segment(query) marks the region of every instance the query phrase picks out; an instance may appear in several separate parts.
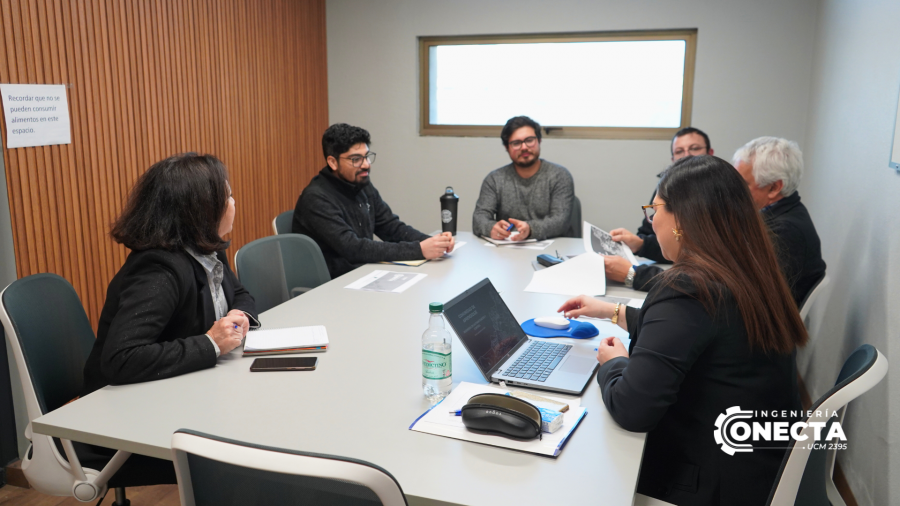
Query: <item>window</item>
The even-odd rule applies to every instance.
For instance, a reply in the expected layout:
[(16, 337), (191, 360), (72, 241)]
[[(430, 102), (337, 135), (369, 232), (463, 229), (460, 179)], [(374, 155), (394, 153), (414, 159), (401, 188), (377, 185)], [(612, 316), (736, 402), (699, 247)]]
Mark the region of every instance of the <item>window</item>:
[(694, 62), (697, 30), (648, 32), (500, 36), (420, 37), (421, 90), (420, 95), (420, 134), (451, 136), (499, 136), (500, 130), (509, 118), (519, 115), (530, 116), (544, 126), (548, 137), (643, 139), (670, 139), (678, 129), (690, 125)]

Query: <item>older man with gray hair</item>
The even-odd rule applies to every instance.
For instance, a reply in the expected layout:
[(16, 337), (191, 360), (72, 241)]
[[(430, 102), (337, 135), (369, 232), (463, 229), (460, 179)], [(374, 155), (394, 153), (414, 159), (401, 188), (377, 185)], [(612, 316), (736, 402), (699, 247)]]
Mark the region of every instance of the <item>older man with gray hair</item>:
[(796, 142), (774, 137), (760, 137), (749, 142), (735, 152), (732, 163), (747, 183), (752, 197), (772, 234), (774, 245), (781, 269), (787, 281), (796, 302), (799, 308), (816, 284), (825, 274), (826, 265), (821, 256), (820, 240), (807, 209), (801, 202), (797, 189), (803, 173), (803, 156)]

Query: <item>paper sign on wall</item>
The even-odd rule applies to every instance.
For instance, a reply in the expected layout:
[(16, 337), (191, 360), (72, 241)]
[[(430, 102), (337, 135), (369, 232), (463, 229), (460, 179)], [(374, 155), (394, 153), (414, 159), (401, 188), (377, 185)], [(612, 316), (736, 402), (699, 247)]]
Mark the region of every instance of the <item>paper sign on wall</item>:
[(68, 105), (65, 85), (1, 84), (0, 89), (6, 122), (6, 136), (7, 148), (11, 148), (66, 144), (71, 144), (71, 132)]

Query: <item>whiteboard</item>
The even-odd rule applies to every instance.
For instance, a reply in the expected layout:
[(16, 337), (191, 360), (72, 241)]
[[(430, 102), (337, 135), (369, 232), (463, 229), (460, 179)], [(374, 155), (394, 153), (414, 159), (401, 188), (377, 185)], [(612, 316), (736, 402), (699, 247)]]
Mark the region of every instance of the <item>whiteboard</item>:
[(895, 125), (893, 135), (893, 139), (891, 155), (889, 163), (889, 167), (894, 169), (900, 172), (900, 98), (898, 98), (898, 105), (895, 117)]

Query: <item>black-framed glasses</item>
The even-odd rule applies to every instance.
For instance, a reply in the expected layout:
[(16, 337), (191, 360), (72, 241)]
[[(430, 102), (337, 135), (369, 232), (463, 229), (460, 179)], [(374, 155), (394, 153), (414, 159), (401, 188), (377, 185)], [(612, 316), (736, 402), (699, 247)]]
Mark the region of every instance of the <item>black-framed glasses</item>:
[(702, 154), (707, 150), (706, 146), (696, 145), (696, 144), (686, 148), (688, 149), (680, 148), (676, 149), (672, 154), (677, 157), (685, 155), (686, 153), (692, 156), (696, 156)]
[(642, 209), (647, 220), (647, 221), (652, 223), (654, 217), (657, 211), (657, 207), (663, 206), (666, 204), (651, 204), (649, 205), (642, 205)]
[(509, 146), (515, 149), (519, 149), (523, 144), (527, 147), (531, 148), (535, 146), (538, 140), (536, 136), (531, 136), (521, 140), (515, 140), (509, 142)]
[(361, 168), (364, 158), (370, 164), (374, 163), (376, 157), (376, 153), (372, 152), (368, 152), (365, 156), (360, 155), (356, 155), (347, 157), (340, 157), (349, 160), (354, 168)]

